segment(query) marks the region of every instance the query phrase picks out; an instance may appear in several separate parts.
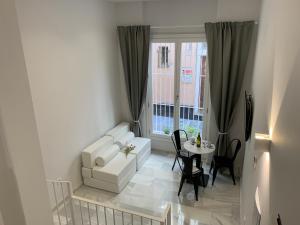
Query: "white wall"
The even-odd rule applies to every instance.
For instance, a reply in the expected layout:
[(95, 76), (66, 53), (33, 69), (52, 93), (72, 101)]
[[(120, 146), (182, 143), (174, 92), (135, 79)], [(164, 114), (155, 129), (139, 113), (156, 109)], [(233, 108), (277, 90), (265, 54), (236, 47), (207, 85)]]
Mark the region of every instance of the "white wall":
[[(300, 199), (299, 191), (300, 183), (298, 168), (300, 156), (299, 145), (299, 137), (300, 129), (299, 116), (300, 104), (299, 100), (300, 92), (299, 86), (300, 82), (300, 46), (299, 42), (300, 38), (300, 30), (298, 24), (300, 16), (298, 11), (300, 7), (300, 2), (296, 0), (289, 0), (285, 1), (275, 0), (264, 0), (262, 11), (256, 60), (253, 85), (253, 89), (255, 100), (255, 114), (253, 127), (256, 132), (272, 133), (272, 142), (270, 152), (264, 153), (254, 145), (254, 140), (247, 144), (245, 159), (245, 164), (242, 185), (242, 218), (245, 219), (244, 224), (253, 224), (251, 220), (253, 210), (254, 190), (258, 186), (261, 198), (262, 214), (262, 225), (276, 224), (277, 213), (281, 214), (283, 224), (295, 225), (299, 224), (298, 213), (298, 206)], [(256, 154), (258, 158), (258, 163), (255, 169), (253, 167), (253, 158)]]
[(0, 178), (1, 182), (0, 187), (0, 224), (11, 225), (48, 225), (52, 224), (52, 220), (42, 160), (35, 119), (34, 117), (33, 106), (25, 64), (14, 1), (8, 0), (2, 0), (0, 3), (0, 105)]
[(81, 166), (80, 154), (81, 150), (101, 136), (121, 120), (122, 111), (120, 105), (119, 90), (120, 84), (117, 51), (117, 42), (114, 5), (100, 0), (91, 0), (87, 1), (77, 0), (56, 0), (46, 1), (30, 0), (26, 1), (16, 0), (22, 40), (34, 106), (45, 169), (47, 178), (55, 179), (59, 177), (72, 181), (75, 189), (81, 184)]
[(156, 1), (138, 2), (140, 3), (133, 2), (117, 3), (116, 6), (118, 18), (118, 25), (143, 24), (149, 24), (153, 26), (175, 26), (196, 25), (200, 25), (205, 22), (209, 22), (223, 20), (239, 20), (256, 19), (259, 17), (260, 7), (260, 0), (254, 0), (250, 1), (244, 0), (190, 0), (186, 1), (175, 0), (171, 1)]

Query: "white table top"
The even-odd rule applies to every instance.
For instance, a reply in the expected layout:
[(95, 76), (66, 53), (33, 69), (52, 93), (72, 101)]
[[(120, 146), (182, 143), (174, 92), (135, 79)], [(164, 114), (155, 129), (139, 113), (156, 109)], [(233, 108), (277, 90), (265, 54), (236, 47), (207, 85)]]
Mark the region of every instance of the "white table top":
[(197, 147), (195, 142), (194, 146), (190, 141), (186, 141), (184, 144), (184, 149), (185, 149), (190, 152), (194, 154), (198, 154), (202, 155), (203, 154), (207, 154), (211, 153), (215, 151), (215, 145), (211, 144), (210, 146), (206, 146), (204, 143), (206, 142), (204, 140), (203, 143), (202, 143), (200, 148)]

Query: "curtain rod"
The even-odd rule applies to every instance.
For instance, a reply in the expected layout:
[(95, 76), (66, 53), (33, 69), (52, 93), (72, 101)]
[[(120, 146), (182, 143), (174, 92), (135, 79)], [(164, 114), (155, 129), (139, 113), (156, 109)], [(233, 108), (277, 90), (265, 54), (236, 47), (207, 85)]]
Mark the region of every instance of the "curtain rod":
[[(189, 25), (173, 26), (151, 26), (151, 29), (169, 29), (184, 28), (204, 28), (204, 24), (200, 25)], [(258, 24), (258, 21), (255, 21), (255, 24)]]

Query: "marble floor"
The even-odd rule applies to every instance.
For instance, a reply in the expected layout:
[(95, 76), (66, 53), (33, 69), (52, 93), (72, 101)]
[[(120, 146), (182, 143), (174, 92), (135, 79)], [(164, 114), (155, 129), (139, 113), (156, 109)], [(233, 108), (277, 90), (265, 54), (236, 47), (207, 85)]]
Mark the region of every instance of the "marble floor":
[[(218, 174), (217, 178), (213, 187), (211, 185), (211, 176), (209, 181), (209, 185), (205, 188), (199, 188), (199, 200), (195, 202), (193, 185), (185, 183), (179, 198), (177, 195), (181, 175), (180, 170), (178, 165), (175, 166), (174, 171), (171, 170), (174, 158), (173, 154), (161, 152), (153, 151), (150, 157), (139, 171), (135, 175), (123, 191), (119, 194), (109, 192), (85, 186), (84, 185), (75, 191), (75, 195), (99, 202), (104, 202), (112, 204), (117, 204), (121, 203), (132, 207), (144, 209), (152, 209), (166, 202), (170, 202), (172, 207), (172, 225), (239, 225), (240, 193), (238, 181), (236, 186), (234, 186), (230, 177), (225, 176)], [(208, 167), (204, 166), (206, 173), (208, 173)]]

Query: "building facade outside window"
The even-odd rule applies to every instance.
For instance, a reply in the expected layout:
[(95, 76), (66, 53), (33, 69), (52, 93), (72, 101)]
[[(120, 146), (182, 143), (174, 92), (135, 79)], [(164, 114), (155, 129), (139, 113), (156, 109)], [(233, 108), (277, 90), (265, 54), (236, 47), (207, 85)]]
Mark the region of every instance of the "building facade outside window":
[(158, 49), (158, 67), (161, 68), (168, 68), (169, 66), (169, 50), (168, 46), (159, 46)]

